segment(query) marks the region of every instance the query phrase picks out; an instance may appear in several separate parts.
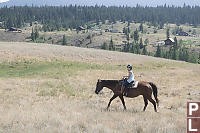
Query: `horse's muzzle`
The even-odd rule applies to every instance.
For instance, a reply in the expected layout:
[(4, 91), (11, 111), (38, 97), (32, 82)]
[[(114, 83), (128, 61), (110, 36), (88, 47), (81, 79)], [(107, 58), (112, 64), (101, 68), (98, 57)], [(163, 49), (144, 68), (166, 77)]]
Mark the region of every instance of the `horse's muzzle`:
[(95, 93), (98, 94), (99, 93), (96, 89)]

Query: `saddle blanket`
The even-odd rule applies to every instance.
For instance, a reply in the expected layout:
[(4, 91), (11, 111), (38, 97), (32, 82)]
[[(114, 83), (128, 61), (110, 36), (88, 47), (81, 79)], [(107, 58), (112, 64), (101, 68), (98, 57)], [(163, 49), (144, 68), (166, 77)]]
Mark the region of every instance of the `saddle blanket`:
[(135, 81), (135, 82), (130, 84), (129, 86), (128, 84), (128, 88), (137, 88), (138, 86), (139, 81)]

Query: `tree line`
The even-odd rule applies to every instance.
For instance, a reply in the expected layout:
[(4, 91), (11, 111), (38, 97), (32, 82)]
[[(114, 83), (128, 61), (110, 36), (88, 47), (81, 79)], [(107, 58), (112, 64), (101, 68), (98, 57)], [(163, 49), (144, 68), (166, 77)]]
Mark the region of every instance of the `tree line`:
[[(179, 40), (179, 42), (175, 36), (173, 44), (167, 47), (159, 45), (158, 44), (155, 52), (151, 52), (146, 49), (148, 48), (146, 48), (149, 42), (148, 38), (143, 41), (142, 37), (139, 36), (139, 32), (143, 32), (143, 24), (141, 23), (139, 27), (139, 30), (136, 29), (133, 33), (134, 34), (130, 35), (131, 34), (129, 26), (129, 24), (128, 23), (128, 27), (124, 27), (123, 30), (123, 32), (126, 36), (126, 41), (125, 42), (120, 49), (116, 49), (116, 48), (112, 39), (112, 37), (108, 45), (105, 41), (101, 47), (101, 49), (107, 50), (111, 50), (113, 51), (117, 50), (123, 52), (127, 52), (136, 54), (140, 54), (145, 55), (157, 57), (169, 59), (178, 60), (184, 61), (192, 63), (196, 63), (200, 64), (200, 53), (191, 51), (191, 50), (184, 45), (182, 40)], [(166, 37), (168, 40), (169, 36), (170, 38), (169, 29), (166, 29)]]
[(103, 24), (108, 19), (111, 23), (115, 23), (117, 21), (129, 21), (129, 22), (133, 21), (137, 23), (150, 22), (154, 26), (158, 26), (162, 29), (165, 23), (173, 23), (178, 25), (187, 23), (196, 26), (200, 23), (200, 6), (188, 6), (184, 5), (183, 7), (168, 6), (164, 5), (165, 6), (149, 7), (147, 6), (145, 7), (137, 5), (136, 7), (131, 7), (123, 6), (117, 7), (113, 6), (109, 7), (103, 6), (84, 6), (70, 5), (68, 6), (62, 6), (58, 7), (54, 6), (33, 7), (25, 6), (21, 7), (16, 6), (12, 7), (4, 7), (0, 8), (0, 22), (3, 22), (2, 28), (8, 28), (12, 26), (19, 28), (25, 26), (26, 23), (31, 23), (36, 21), (42, 24), (44, 31), (65, 30), (71, 28), (76, 28), (81, 25), (87, 28), (91, 27), (87, 24), (90, 22), (96, 22), (97, 24), (101, 21)]

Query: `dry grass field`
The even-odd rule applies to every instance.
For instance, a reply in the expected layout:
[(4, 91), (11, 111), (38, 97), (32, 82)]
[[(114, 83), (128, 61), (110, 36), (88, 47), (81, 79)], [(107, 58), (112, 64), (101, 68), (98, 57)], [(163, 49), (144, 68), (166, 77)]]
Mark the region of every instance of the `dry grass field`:
[[(118, 133), (186, 133), (186, 105), (187, 101), (200, 101), (200, 65), (151, 57), (133, 54), (82, 48), (43, 44), (19, 43), (12, 43), (0, 42), (0, 49), (0, 133), (31, 133), (33, 132), (42, 133)], [(125, 98), (127, 111), (123, 111), (123, 107), (119, 98), (113, 101), (109, 111), (105, 110), (109, 100), (112, 96), (112, 92), (105, 87), (100, 95), (94, 93), (96, 86), (97, 79), (118, 79), (127, 74), (125, 65), (132, 64), (136, 76), (136, 80), (141, 81), (150, 81), (155, 83), (158, 87), (158, 97), (160, 101), (159, 113), (154, 113), (153, 105), (149, 103), (146, 112), (142, 112), (144, 104), (142, 96), (132, 99)]]

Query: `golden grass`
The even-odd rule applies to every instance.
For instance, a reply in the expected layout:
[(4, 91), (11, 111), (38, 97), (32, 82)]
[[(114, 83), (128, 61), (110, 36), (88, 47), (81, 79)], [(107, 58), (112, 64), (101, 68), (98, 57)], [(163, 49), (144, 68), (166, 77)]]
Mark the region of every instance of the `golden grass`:
[[(24, 72), (24, 76), (16, 75), (5, 76), (8, 74), (0, 74), (0, 132), (44, 132), (89, 133), (119, 133), (123, 132), (130, 133), (182, 133), (186, 131), (186, 102), (191, 100), (195, 101), (199, 101), (200, 91), (199, 92), (200, 70), (199, 65), (150, 57), (124, 53), (90, 49), (86, 49), (71, 47), (54, 46), (45, 44), (39, 45), (35, 44), (7, 43), (0, 43), (1, 66), (7, 66), (0, 69), (5, 72), (11, 69), (15, 72)], [(150, 102), (145, 113), (141, 111), (144, 105), (142, 96), (132, 99), (125, 98), (127, 111), (123, 111), (123, 107), (119, 98), (113, 101), (109, 111), (105, 110), (109, 100), (112, 96), (112, 92), (108, 89), (104, 88), (101, 94), (97, 95), (94, 93), (96, 85), (97, 79), (119, 79), (127, 73), (124, 67), (128, 64), (133, 64), (134, 71), (137, 80), (150, 81), (154, 82), (158, 87), (158, 97), (160, 100), (159, 114), (154, 112), (152, 104)], [(24, 70), (28, 69), (32, 72), (36, 72), (35, 76)], [(71, 63), (72, 67), (64, 67)], [(76, 72), (69, 76), (73, 71)], [(35, 66), (44, 66), (35, 68)], [(45, 72), (45, 76), (41, 73)]]

